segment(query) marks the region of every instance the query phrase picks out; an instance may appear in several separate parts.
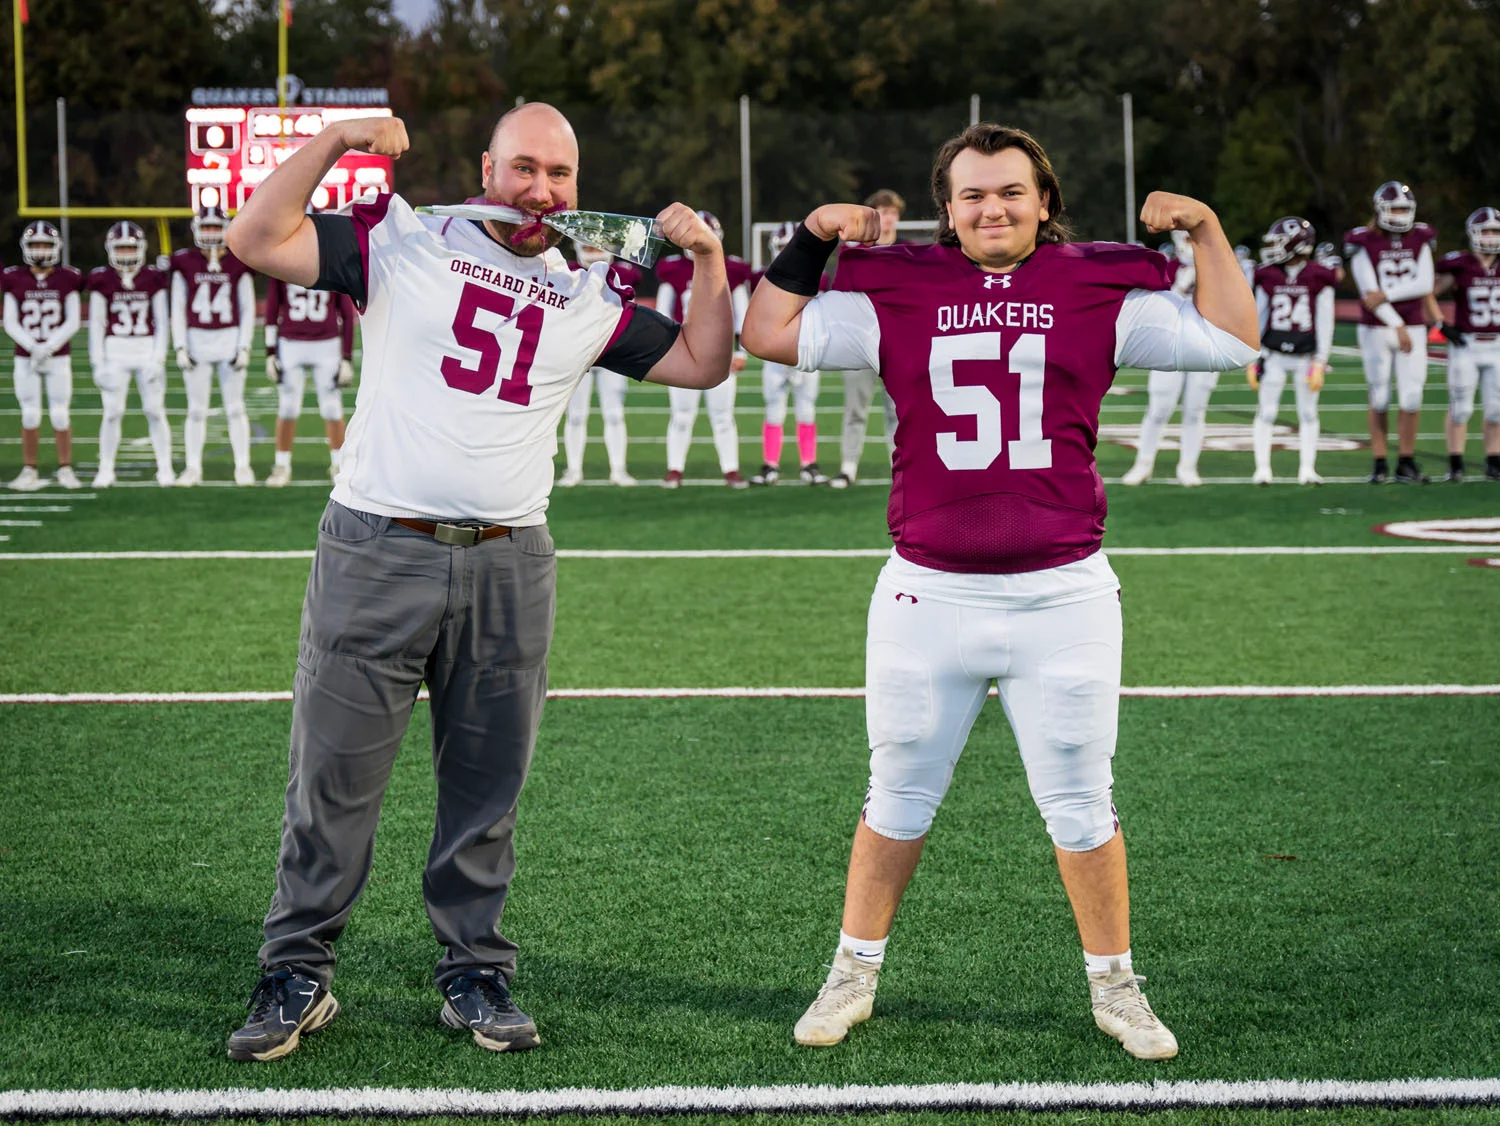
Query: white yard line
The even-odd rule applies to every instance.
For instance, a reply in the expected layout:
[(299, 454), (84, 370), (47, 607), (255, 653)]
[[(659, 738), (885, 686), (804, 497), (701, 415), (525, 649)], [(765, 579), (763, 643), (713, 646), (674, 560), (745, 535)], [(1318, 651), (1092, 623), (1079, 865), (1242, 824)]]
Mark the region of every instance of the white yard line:
[[(1174, 699), (1241, 698), (1255, 699), (1500, 696), (1500, 684), (1399, 684), (1391, 685), (1318, 685), (1126, 686), (1121, 689), (1122, 698)], [(549, 700), (635, 699), (642, 700), (691, 699), (863, 699), (864, 687), (626, 687), (550, 689)], [(76, 693), (0, 693), (0, 705), (216, 704), (289, 702), (293, 697), (289, 690), (271, 691)], [(427, 692), (422, 690), (417, 699), (428, 699)]]
[(1500, 1079), (1165, 1081), (1130, 1083), (949, 1083), (921, 1085), (696, 1087), (670, 1086), (627, 1089), (489, 1090), (426, 1088), (345, 1088), (166, 1090), (17, 1090), (0, 1092), (0, 1114), (9, 1117), (268, 1117), (325, 1115), (405, 1116), (669, 1115), (684, 1113), (822, 1113), (864, 1111), (976, 1110), (1155, 1110), (1203, 1108), (1288, 1108), (1489, 1105), (1500, 1101)]

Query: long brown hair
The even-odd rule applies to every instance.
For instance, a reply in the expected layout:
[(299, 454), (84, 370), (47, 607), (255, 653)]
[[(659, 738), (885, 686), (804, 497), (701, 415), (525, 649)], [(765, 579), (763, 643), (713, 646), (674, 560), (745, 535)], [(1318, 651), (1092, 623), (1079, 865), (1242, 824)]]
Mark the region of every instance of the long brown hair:
[(1028, 133), (1020, 129), (985, 122), (973, 125), (949, 140), (939, 149), (933, 167), (931, 185), (939, 223), (936, 241), (947, 246), (959, 246), (959, 239), (949, 220), (947, 206), (952, 196), (950, 173), (952, 163), (961, 152), (972, 149), (984, 155), (992, 155), (1011, 148), (1020, 149), (1029, 158), (1040, 195), (1050, 217), (1038, 225), (1037, 243), (1067, 243), (1074, 235), (1065, 213), (1059, 181), (1051, 163), (1040, 143)]

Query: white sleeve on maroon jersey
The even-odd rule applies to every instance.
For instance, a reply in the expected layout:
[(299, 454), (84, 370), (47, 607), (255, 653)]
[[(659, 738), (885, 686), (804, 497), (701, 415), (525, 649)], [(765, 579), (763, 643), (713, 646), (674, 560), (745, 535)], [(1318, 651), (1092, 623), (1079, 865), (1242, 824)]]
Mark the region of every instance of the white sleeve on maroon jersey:
[(81, 323), (81, 301), (77, 291), (66, 294), (63, 302), (64, 312), (64, 320), (42, 344), (44, 350), (54, 354), (70, 341), (73, 335), (77, 333)]
[(1263, 336), (1268, 326), (1268, 320), (1270, 301), (1263, 287), (1254, 285), (1254, 294), (1257, 310), (1259, 330)]
[(187, 284), (183, 273), (173, 271), (171, 278), (170, 311), (171, 342), (174, 350), (186, 349), (187, 345)]
[(1258, 352), (1235, 336), (1213, 325), (1203, 318), (1190, 298), (1172, 292), (1135, 289), (1126, 294), (1116, 321), (1115, 365), (1155, 370), (1222, 371), (1243, 367), (1257, 357)]
[(1330, 357), (1335, 325), (1335, 289), (1332, 285), (1322, 288), (1316, 299), (1314, 319), (1316, 338), (1315, 362), (1326, 366)]
[(797, 369), (802, 371), (878, 369), (881, 332), (878, 316), (867, 294), (847, 291), (828, 291), (811, 300), (802, 310), (799, 329)]
[(733, 328), (736, 338), (741, 333), (743, 321), (749, 302), (749, 287), (747, 283), (743, 283), (732, 291), (731, 295), (733, 319)]
[(19, 313), (19, 306), (13, 294), (7, 292), (4, 296), (4, 307), (3, 322), (5, 331), (15, 343), (17, 347), (25, 349), (29, 353), (38, 350), (38, 342), (21, 324)]
[(108, 316), (108, 304), (103, 294), (93, 290), (90, 294), (89, 332), (88, 339), (88, 354), (91, 367), (97, 370), (104, 362), (104, 354), (103, 347)]
[(1435, 276), (1431, 242), (1423, 242), (1417, 256), (1417, 269), (1415, 277), (1392, 285), (1385, 291), (1387, 299), (1393, 302), (1413, 300), (1432, 294), (1435, 283)]
[(256, 317), (255, 293), (252, 274), (245, 272), (239, 278), (237, 283), (237, 298), (239, 313), (239, 327), (238, 348), (248, 350), (252, 343)]
[(154, 322), (154, 330), (152, 360), (153, 368), (164, 371), (168, 347), (168, 326), (170, 317), (166, 290), (160, 287), (151, 297)]
[(1357, 289), (1361, 295), (1381, 288), (1366, 246), (1358, 245), (1350, 259), (1350, 269)]

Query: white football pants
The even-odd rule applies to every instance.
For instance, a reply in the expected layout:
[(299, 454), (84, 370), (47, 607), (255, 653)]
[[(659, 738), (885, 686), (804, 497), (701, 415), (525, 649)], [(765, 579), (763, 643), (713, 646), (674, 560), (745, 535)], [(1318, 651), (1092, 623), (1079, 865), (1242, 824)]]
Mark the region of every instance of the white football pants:
[(722, 472), (727, 473), (738, 471), (740, 465), (738, 432), (734, 411), (738, 375), (730, 374), (723, 383), (706, 391), (675, 387), (669, 388), (670, 413), (666, 441), (668, 471), (683, 472), (701, 400), (705, 399), (714, 443)]
[(312, 378), (321, 417), (325, 422), (338, 422), (344, 418), (342, 391), (337, 384), (337, 376), (342, 357), (342, 344), (338, 338), (323, 340), (290, 340), (283, 338), (278, 343), (278, 356), (281, 367), (281, 380), (278, 386), (278, 419), (293, 420), (299, 418), (303, 405), (307, 378)]
[(776, 362), (766, 361), (763, 365), (763, 396), (765, 404), (765, 421), (774, 426), (783, 426), (787, 417), (789, 392), (793, 402), (796, 422), (805, 425), (816, 423), (816, 407), (820, 384), (820, 371), (802, 371)]
[(1407, 413), (1420, 412), (1427, 374), (1426, 327), (1421, 325), (1407, 326), (1413, 347), (1409, 353), (1401, 353), (1395, 328), (1383, 325), (1375, 326), (1360, 324), (1357, 328), (1357, 337), (1367, 383), (1369, 407), (1378, 412), (1386, 412), (1390, 407), (1392, 374), (1395, 378), (1398, 410)]
[(42, 417), (43, 386), (45, 386), (48, 413), (53, 432), (70, 429), (70, 408), (73, 375), (71, 355), (55, 355), (39, 364), (30, 357), (16, 355), (14, 359), (13, 386), (21, 414), (21, 427), (25, 430), (35, 430), (40, 428)]
[(1177, 473), (1196, 472), (1204, 438), (1206, 414), (1210, 396), (1219, 379), (1219, 372), (1152, 371), (1148, 378), (1148, 408), (1142, 422), (1137, 442), (1136, 468), (1144, 468), (1149, 476), (1166, 425), (1181, 398), (1181, 425), (1180, 448)]
[(187, 395), (187, 411), (184, 427), (185, 464), (187, 469), (201, 471), (213, 381), (217, 375), (235, 468), (248, 467), (250, 460), (250, 432), (244, 397), (246, 373), (235, 368), (232, 362), (238, 348), (238, 329), (206, 330), (188, 328), (187, 348), (193, 363), (191, 369), (183, 373)]
[(1014, 733), (1033, 797), (1056, 846), (1069, 851), (1089, 851), (1111, 840), (1118, 827), (1112, 803), (1112, 759), (1116, 745), (1121, 666), (1121, 617), (1118, 590), (1044, 608), (1010, 609), (940, 600), (904, 591), (881, 575), (869, 609), (866, 660), (866, 713), (871, 752), (869, 789), (862, 818), (870, 829), (890, 839), (913, 840), (927, 833), (993, 680)]
[(1477, 349), (1472, 343), (1464, 346), (1450, 346), (1447, 382), (1450, 418), (1456, 423), (1467, 423), (1473, 413), (1477, 388), (1482, 387), (1483, 420), (1489, 424), (1500, 424), (1500, 349), (1492, 345)]
[(1253, 425), (1253, 447), (1256, 472), (1270, 474), (1273, 431), (1285, 385), (1290, 377), (1293, 381), (1299, 424), (1299, 472), (1306, 475), (1315, 472), (1316, 451), (1320, 434), (1319, 393), (1308, 389), (1307, 378), (1313, 362), (1313, 356), (1289, 356), (1272, 353), (1263, 357), (1257, 412)]
[(105, 362), (93, 371), (94, 382), (101, 392), (102, 407), (99, 437), (99, 473), (113, 473), (120, 444), (129, 388), (133, 378), (138, 391), (160, 479), (173, 474), (171, 436), (164, 403), (166, 378), (164, 369), (153, 363), (149, 357), (142, 358), (140, 349), (118, 349), (108, 337), (104, 342)]
[(869, 412), (877, 393), (884, 403), (885, 439), (888, 454), (887, 467), (894, 452), (896, 425), (894, 405), (875, 369), (845, 371), (843, 378), (844, 394), (844, 408), (841, 442), (841, 472), (855, 477), (867, 438)]
[(564, 444), (567, 471), (581, 471), (587, 437), (587, 427), (592, 395), (596, 382), (603, 424), (603, 439), (612, 476), (626, 473), (627, 437), (624, 403), (629, 377), (601, 368), (593, 368), (579, 383), (567, 406), (564, 428)]

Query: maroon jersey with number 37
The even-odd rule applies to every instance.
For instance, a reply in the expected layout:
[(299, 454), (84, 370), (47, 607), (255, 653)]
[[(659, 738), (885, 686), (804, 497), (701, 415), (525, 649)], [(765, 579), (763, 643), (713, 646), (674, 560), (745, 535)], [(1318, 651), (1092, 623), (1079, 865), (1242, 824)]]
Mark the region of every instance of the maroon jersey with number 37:
[(157, 332), (152, 297), (168, 288), (168, 277), (153, 266), (145, 266), (131, 276), (129, 287), (120, 273), (109, 267), (97, 267), (88, 274), (87, 285), (90, 292), (98, 294), (106, 300), (108, 315), (104, 335), (121, 338), (150, 338)]
[(898, 553), (909, 561), (948, 572), (1015, 573), (1056, 567), (1085, 558), (1100, 549), (1107, 505), (1094, 457), (1101, 400), (1115, 377), (1116, 319), (1130, 290), (1168, 290), (1171, 278), (1165, 257), (1140, 247), (1112, 244), (1044, 245), (1011, 274), (984, 273), (955, 247), (906, 245), (843, 251), (832, 289), (866, 294), (879, 321), (879, 371), (898, 415), (888, 522)]

